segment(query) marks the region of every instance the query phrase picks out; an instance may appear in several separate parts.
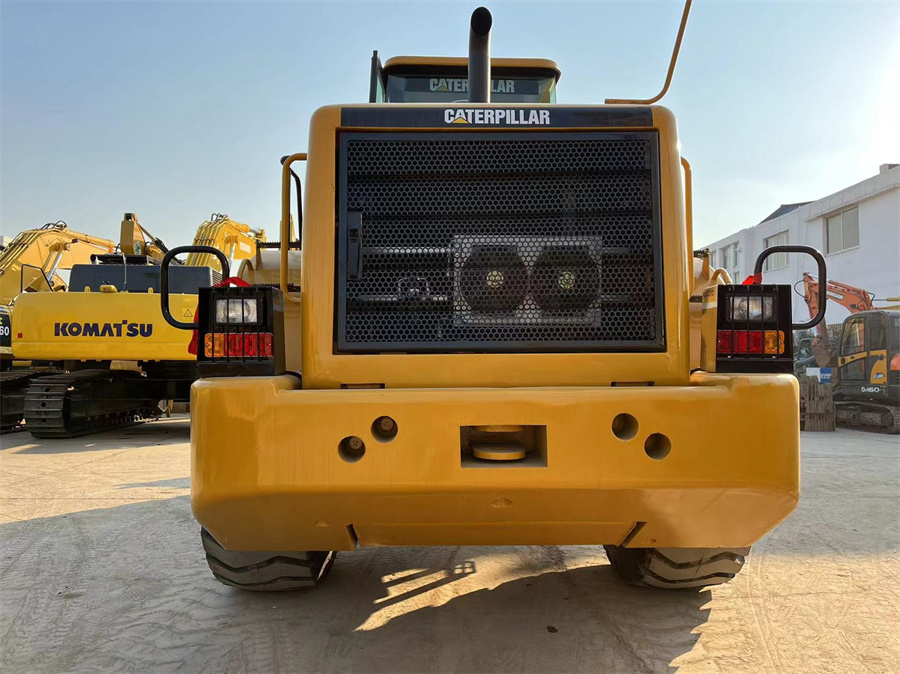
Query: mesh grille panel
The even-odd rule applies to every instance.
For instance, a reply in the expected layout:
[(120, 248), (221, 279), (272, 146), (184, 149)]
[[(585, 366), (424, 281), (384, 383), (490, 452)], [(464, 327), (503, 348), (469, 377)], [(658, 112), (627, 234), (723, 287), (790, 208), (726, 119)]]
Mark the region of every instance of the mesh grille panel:
[(336, 324), (339, 351), (463, 351), (656, 350), (663, 349), (656, 134), (648, 133), (618, 134), (608, 133), (386, 134), (342, 134), (339, 174), (340, 204)]

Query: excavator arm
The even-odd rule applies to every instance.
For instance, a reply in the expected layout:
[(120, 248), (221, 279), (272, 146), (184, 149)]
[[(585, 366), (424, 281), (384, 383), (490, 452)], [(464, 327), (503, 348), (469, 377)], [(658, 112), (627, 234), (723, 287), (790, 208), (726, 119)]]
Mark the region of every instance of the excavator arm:
[[(257, 243), (266, 241), (264, 230), (253, 229), (247, 225), (230, 219), (227, 215), (215, 213), (208, 220), (201, 224), (194, 238), (193, 245), (200, 246), (210, 246), (218, 249), (225, 253), (231, 264), (236, 260), (248, 259), (256, 255)], [(187, 256), (186, 266), (208, 266), (221, 272), (221, 265), (214, 255), (193, 253)]]
[(121, 223), (119, 247), (120, 252), (127, 255), (144, 255), (159, 262), (168, 250), (164, 243), (158, 238), (153, 235), (141, 225), (135, 213), (125, 213)]
[[(827, 298), (845, 307), (852, 314), (873, 309), (873, 295), (865, 290), (835, 281), (826, 280), (826, 294)], [(830, 341), (826, 324), (823, 320), (816, 328), (817, 334), (812, 346), (812, 350), (818, 364), (823, 367), (832, 366), (836, 363), (836, 350)], [(819, 289), (819, 280), (804, 271), (802, 281), (804, 288), (804, 297), (811, 318), (817, 314), (819, 309), (818, 295)]]
[(70, 269), (73, 265), (90, 262), (91, 255), (113, 251), (115, 245), (113, 241), (70, 230), (65, 222), (60, 221), (55, 223), (49, 223), (40, 228), (25, 230), (13, 239), (11, 243), (0, 251), (0, 302), (7, 305), (21, 292), (51, 291), (66, 290), (66, 282), (57, 272)]

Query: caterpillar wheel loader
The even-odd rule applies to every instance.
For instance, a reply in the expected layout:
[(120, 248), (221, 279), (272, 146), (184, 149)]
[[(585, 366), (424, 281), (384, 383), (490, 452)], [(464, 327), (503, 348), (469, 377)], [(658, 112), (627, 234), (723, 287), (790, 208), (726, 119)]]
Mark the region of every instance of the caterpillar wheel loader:
[[(38, 228), (23, 231), (0, 250), (0, 390), (23, 391), (34, 376), (41, 373), (48, 374), (55, 371), (52, 367), (36, 369), (27, 363), (13, 361), (12, 346), (14, 299), (22, 293), (60, 292), (67, 290), (67, 280), (62, 276), (76, 264), (89, 262), (92, 255), (113, 251), (113, 241), (71, 230), (65, 222), (57, 221)], [(0, 417), (0, 431), (15, 427), (21, 419), (22, 406), (20, 402), (8, 407), (4, 405)]]
[[(196, 377), (196, 358), (189, 350), (189, 336), (168, 326), (159, 311), (160, 262), (168, 248), (144, 228), (134, 214), (127, 213), (122, 222), (118, 252), (94, 255), (90, 264), (76, 264), (71, 269), (69, 293), (21, 294), (17, 300), (17, 322), (11, 343), (15, 357), (41, 364), (55, 364), (60, 372), (31, 378), (24, 387), (6, 387), (1, 391), (5, 425), (23, 423), (36, 438), (72, 437), (130, 424), (161, 415), (160, 401), (187, 401), (190, 385)], [(255, 255), (257, 244), (265, 239), (264, 233), (217, 213), (199, 227), (194, 242), (202, 251), (191, 255), (183, 265), (174, 266), (170, 275), (173, 298), (179, 316), (192, 316), (197, 304), (197, 288), (218, 282), (231, 262)]]
[[(212, 574), (227, 586), (260, 591), (305, 588), (323, 582), (338, 552), (365, 546), (604, 544), (614, 568), (629, 582), (661, 588), (694, 588), (725, 582), (739, 572), (750, 546), (791, 513), (799, 497), (798, 385), (792, 373), (792, 328), (811, 328), (822, 316), (792, 327), (791, 287), (761, 283), (762, 261), (774, 252), (811, 253), (825, 275), (825, 260), (805, 246), (777, 246), (760, 255), (754, 284), (733, 285), (724, 270), (710, 269), (708, 252), (692, 252), (690, 166), (681, 156), (675, 117), (654, 100), (609, 100), (605, 105), (559, 105), (548, 100), (560, 72), (551, 61), (493, 61), (488, 53), (492, 15), (481, 7), (472, 14), (468, 59), (373, 59), (370, 103), (321, 107), (311, 119), (308, 153), (290, 155), (282, 168), (282, 229), (280, 257), (266, 275), (245, 265), (240, 285), (200, 288), (197, 319), (186, 325), (168, 308), (165, 284), (160, 299), (170, 325), (197, 330), (199, 379), (191, 388), (192, 505)], [(300, 252), (289, 246), (292, 164), (307, 162)]]

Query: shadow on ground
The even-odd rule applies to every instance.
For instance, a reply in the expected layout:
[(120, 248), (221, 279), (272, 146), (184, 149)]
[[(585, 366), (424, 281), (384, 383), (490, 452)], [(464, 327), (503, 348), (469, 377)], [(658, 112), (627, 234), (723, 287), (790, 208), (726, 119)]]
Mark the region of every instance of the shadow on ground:
[[(275, 595), (238, 592), (218, 584), (208, 572), (187, 496), (1, 525), (0, 530), (0, 658), (8, 668), (35, 671), (86, 669), (170, 669), (229, 671), (664, 671), (674, 659), (692, 649), (708, 616), (709, 592), (660, 593), (623, 586), (613, 574), (599, 548), (421, 548), (373, 549), (341, 554), (326, 585), (307, 591)], [(565, 551), (579, 552), (579, 568), (564, 569)]]
[(190, 441), (190, 420), (186, 417), (174, 417), (142, 422), (136, 425), (68, 439), (37, 439), (25, 430), (4, 434), (0, 440), (0, 448), (19, 454), (44, 454), (83, 453), (102, 450), (145, 447), (186, 443)]

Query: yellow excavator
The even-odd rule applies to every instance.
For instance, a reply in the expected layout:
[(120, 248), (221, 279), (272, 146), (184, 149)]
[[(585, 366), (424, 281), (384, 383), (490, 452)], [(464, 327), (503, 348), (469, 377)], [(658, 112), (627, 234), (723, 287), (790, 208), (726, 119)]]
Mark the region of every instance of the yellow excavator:
[(68, 271), (76, 264), (89, 262), (92, 255), (112, 251), (115, 245), (113, 241), (71, 230), (65, 222), (59, 221), (21, 232), (7, 245), (0, 247), (0, 366), (5, 372), (12, 364), (11, 336), (12, 332), (12, 304), (15, 297), (23, 293), (65, 291), (68, 284), (60, 272)]
[[(11, 337), (14, 358), (31, 361), (37, 367), (54, 365), (59, 372), (46, 376), (32, 369), (32, 376), (2, 388), (2, 424), (4, 431), (19, 427), (24, 423), (35, 438), (72, 437), (154, 418), (161, 413), (160, 401), (186, 401), (195, 376), (196, 358), (188, 349), (190, 336), (166, 325), (159, 310), (160, 262), (168, 248), (142, 226), (135, 214), (126, 213), (121, 225), (120, 242), (116, 251), (92, 255), (91, 263), (72, 266), (68, 293), (22, 293), (16, 300), (16, 327)], [(194, 243), (203, 250), (171, 269), (172, 301), (180, 316), (191, 318), (196, 307), (198, 287), (217, 284), (232, 261), (255, 256), (257, 244), (265, 240), (265, 232), (215, 213), (198, 228)]]
[[(67, 291), (67, 278), (62, 275), (76, 264), (89, 262), (93, 255), (112, 251), (115, 245), (114, 241), (71, 230), (64, 221), (57, 221), (38, 228), (24, 230), (5, 246), (0, 246), (0, 386), (3, 390), (23, 388), (35, 374), (35, 370), (27, 363), (16, 363), (13, 358), (12, 345), (14, 300), (18, 296), (25, 293), (46, 293)], [(51, 368), (43, 371), (49, 374), (55, 371)]]
[(25, 230), (18, 235), (7, 245), (0, 248), (0, 303), (7, 305), (22, 292), (64, 291), (68, 285), (59, 272), (70, 270), (74, 264), (89, 262), (91, 255), (112, 251), (115, 245), (113, 241), (71, 230), (64, 221), (45, 224), (40, 228)]

